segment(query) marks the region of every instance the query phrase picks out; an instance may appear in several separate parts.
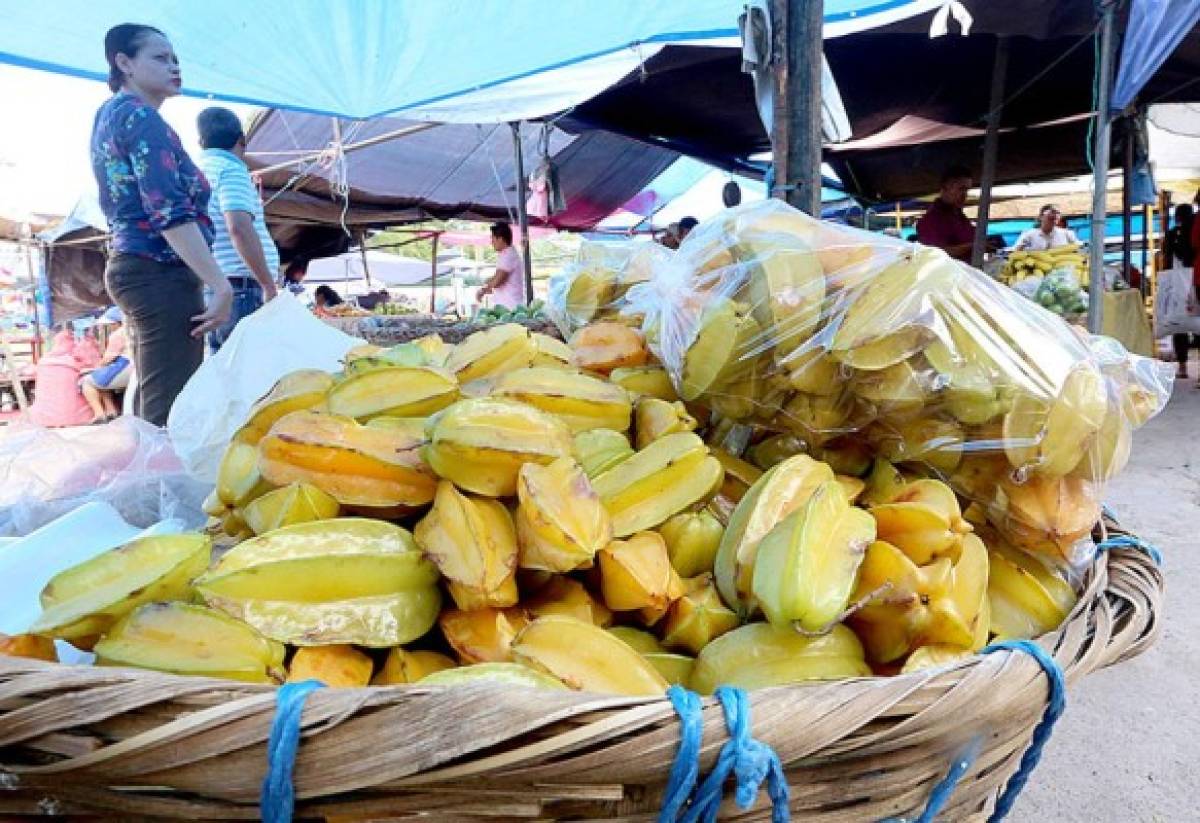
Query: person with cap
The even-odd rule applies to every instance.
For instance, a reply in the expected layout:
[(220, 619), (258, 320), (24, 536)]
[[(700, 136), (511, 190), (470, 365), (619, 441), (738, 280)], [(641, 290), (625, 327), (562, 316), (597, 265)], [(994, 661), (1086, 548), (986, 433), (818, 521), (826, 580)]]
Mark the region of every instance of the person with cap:
[(1078, 243), (1075, 235), (1071, 230), (1058, 226), (1061, 214), (1054, 204), (1045, 204), (1039, 211), (1037, 227), (1022, 232), (1013, 249), (1019, 251), (1043, 251)]
[(240, 121), (235, 113), (223, 107), (209, 107), (197, 116), (197, 127), (202, 153), (199, 164), (213, 190), (208, 212), (214, 228), (213, 255), (233, 290), (232, 311), (228, 321), (208, 335), (209, 348), (214, 353), (220, 349), (240, 320), (254, 312), (277, 293), (275, 273), (279, 267), (278, 251), (266, 227), (262, 202), (244, 159), (246, 140)]
[(116, 401), (116, 392), (125, 390), (128, 386), (131, 372), (127, 336), (123, 326), (125, 318), (120, 309), (114, 305), (104, 312), (96, 324), (111, 326), (105, 350), (96, 368), (83, 375), (80, 380), (80, 389), (84, 398), (93, 411), (93, 424), (108, 422), (120, 416)]
[(682, 243), (691, 232), (695, 229), (699, 221), (694, 217), (688, 216), (681, 219), (678, 224), (677, 234), (679, 243)]

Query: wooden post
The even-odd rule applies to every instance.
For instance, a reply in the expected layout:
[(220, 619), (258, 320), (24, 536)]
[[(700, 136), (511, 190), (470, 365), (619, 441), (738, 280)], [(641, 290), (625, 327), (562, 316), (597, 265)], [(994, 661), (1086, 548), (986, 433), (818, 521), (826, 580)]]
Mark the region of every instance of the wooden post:
[(440, 232), (434, 232), (432, 239), (432, 266), (431, 281), (430, 304), (430, 316), (436, 316), (436, 284), (438, 264), (437, 263)]
[(989, 108), (984, 148), (983, 164), (980, 179), (980, 197), (977, 209), (977, 218), (971, 259), (972, 265), (978, 268), (982, 265), (988, 231), (989, 217), (998, 151), (999, 132), (1001, 121), (1010, 42), (1008, 36), (997, 36), (995, 46)]
[(902, 231), (903, 224), (900, 201), (897, 201), (895, 211), (895, 228), (898, 234)]
[(775, 188), (771, 194), (816, 217), (820, 218), (821, 174), (821, 80), (824, 0), (771, 0), (774, 68), (774, 101), (772, 141)]
[(532, 303), (533, 299), (532, 274), (532, 263), (530, 253), (530, 249), (528, 215), (526, 209), (527, 194), (519, 122), (510, 123), (513, 135), (514, 148), (518, 186), (517, 206), (522, 244), (522, 251), (525, 285), (525, 303)]
[(1103, 320), (1105, 235), (1107, 212), (1106, 198), (1111, 146), (1111, 119), (1109, 113), (1115, 43), (1115, 0), (1108, 0), (1104, 3), (1100, 35), (1100, 66), (1098, 82), (1098, 109), (1096, 113), (1094, 157), (1094, 186), (1089, 253), (1089, 297), (1088, 328), (1094, 335), (1101, 332)]
[[(32, 246), (26, 245), (26, 257), (27, 269), (31, 283), (32, 300), (33, 338), (31, 348), (31, 358), (35, 366), (40, 358), (42, 351), (42, 342), (41, 325), (38, 306), (38, 288), (40, 280), (39, 273), (34, 268)], [(38, 246), (40, 256), (44, 245), (40, 244)]]

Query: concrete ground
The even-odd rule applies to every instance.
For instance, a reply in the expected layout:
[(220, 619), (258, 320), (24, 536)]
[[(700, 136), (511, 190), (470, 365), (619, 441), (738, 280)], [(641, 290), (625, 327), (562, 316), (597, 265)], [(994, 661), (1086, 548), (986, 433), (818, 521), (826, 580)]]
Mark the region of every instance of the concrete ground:
[(1193, 361), (1190, 380), (1176, 380), (1172, 399), (1164, 411), (1135, 435), (1133, 457), (1125, 471), (1112, 482), (1105, 498), (1124, 525), (1160, 548), (1165, 556), (1168, 588), (1163, 633), (1157, 645), (1142, 656), (1084, 678), (1069, 693), (1066, 714), (1059, 721), (1038, 768), (1015, 806), (1011, 819), (1025, 823), (1200, 821), (1196, 803), (1196, 778), (1200, 761), (1200, 609), (1194, 599), (1200, 591), (1200, 391), (1194, 385), (1200, 369)]

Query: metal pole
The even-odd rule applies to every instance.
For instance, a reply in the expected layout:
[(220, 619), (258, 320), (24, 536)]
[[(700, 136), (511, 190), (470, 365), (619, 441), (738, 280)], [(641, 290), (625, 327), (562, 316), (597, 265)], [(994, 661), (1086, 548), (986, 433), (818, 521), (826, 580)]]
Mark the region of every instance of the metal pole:
[(820, 217), (821, 197), (821, 79), (824, 0), (771, 0), (775, 86), (773, 126), (771, 137), (774, 156), (775, 196), (816, 217)]
[[(343, 146), (343, 155), (349, 153), (431, 129), (441, 125), (437, 123), (421, 123)], [(255, 174), (264, 174), (288, 169), (296, 165), (317, 160), (325, 154), (326, 150), (322, 149), (305, 153), (295, 159), (275, 164), (259, 169), (250, 169)], [(246, 156), (257, 157), (279, 154), (278, 152), (248, 152)]]
[(1133, 160), (1134, 156), (1130, 124), (1129, 119), (1124, 119), (1122, 129), (1124, 136), (1122, 174), (1122, 230), (1123, 246), (1122, 251), (1123, 275), (1128, 283), (1131, 272), (1132, 264), (1132, 194)]
[(366, 282), (368, 289), (371, 287), (371, 281), (369, 271), (367, 256), (365, 231), (359, 231), (359, 242), (360, 256), (363, 269), (364, 278)]
[(436, 289), (437, 267), (438, 249), (440, 232), (433, 233), (432, 242), (432, 263), (431, 282), (430, 305), (430, 316), (436, 316)]
[(1111, 120), (1108, 109), (1110, 104), (1115, 40), (1115, 0), (1110, 0), (1104, 4), (1101, 31), (1098, 106), (1097, 111), (1094, 166), (1094, 188), (1089, 255), (1089, 296), (1088, 329), (1095, 334), (1100, 333), (1103, 323), (1105, 229), (1107, 213), (1106, 199), (1111, 139)]
[(982, 265), (986, 244), (993, 188), (998, 152), (999, 131), (1001, 122), (1010, 43), (1009, 38), (1003, 35), (996, 37), (989, 108), (984, 147), (983, 163), (980, 180), (980, 197), (977, 209), (977, 219), (971, 259), (972, 265), (978, 268)]
[(517, 208), (522, 241), (522, 250), (525, 284), (525, 303), (532, 303), (533, 298), (532, 277), (532, 263), (530, 253), (529, 230), (528, 217), (526, 209), (527, 192), (523, 161), (523, 154), (520, 133), (520, 126), (517, 121), (510, 124), (513, 136), (518, 188)]
[(1143, 207), (1143, 232), (1141, 292), (1144, 299), (1148, 292), (1149, 269), (1154, 255), (1153, 206), (1146, 203)]

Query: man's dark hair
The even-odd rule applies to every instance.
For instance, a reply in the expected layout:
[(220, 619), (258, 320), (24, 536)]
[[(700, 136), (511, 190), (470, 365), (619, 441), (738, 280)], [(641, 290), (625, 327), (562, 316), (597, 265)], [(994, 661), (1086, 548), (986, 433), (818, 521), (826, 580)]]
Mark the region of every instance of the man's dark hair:
[(695, 218), (688, 215), (679, 221), (679, 228), (686, 231), (689, 231), (693, 229), (697, 226), (699, 221)]
[(947, 167), (943, 172), (940, 179), (940, 185), (944, 185), (953, 180), (966, 178), (971, 180), (973, 177), (971, 170), (962, 164), (958, 164)]
[(1039, 210), (1038, 214), (1039, 218), (1049, 211), (1059, 212), (1058, 207), (1054, 204), (1049, 204), (1049, 203), (1042, 206)]
[(506, 244), (511, 245), (513, 241), (512, 229), (508, 223), (502, 222), (496, 222), (489, 228), (492, 236), (503, 240)]
[(109, 67), (107, 82), (109, 88), (114, 93), (120, 90), (125, 80), (124, 73), (117, 67), (116, 58), (117, 54), (123, 54), (130, 58), (135, 58), (149, 36), (156, 34), (166, 37), (161, 31), (151, 26), (140, 24), (125, 23), (112, 27), (106, 34), (104, 40), (105, 57)]
[(197, 117), (197, 130), (201, 147), (207, 149), (219, 149), (230, 151), (244, 135), (240, 121), (235, 113), (223, 107), (211, 107), (203, 110)]

